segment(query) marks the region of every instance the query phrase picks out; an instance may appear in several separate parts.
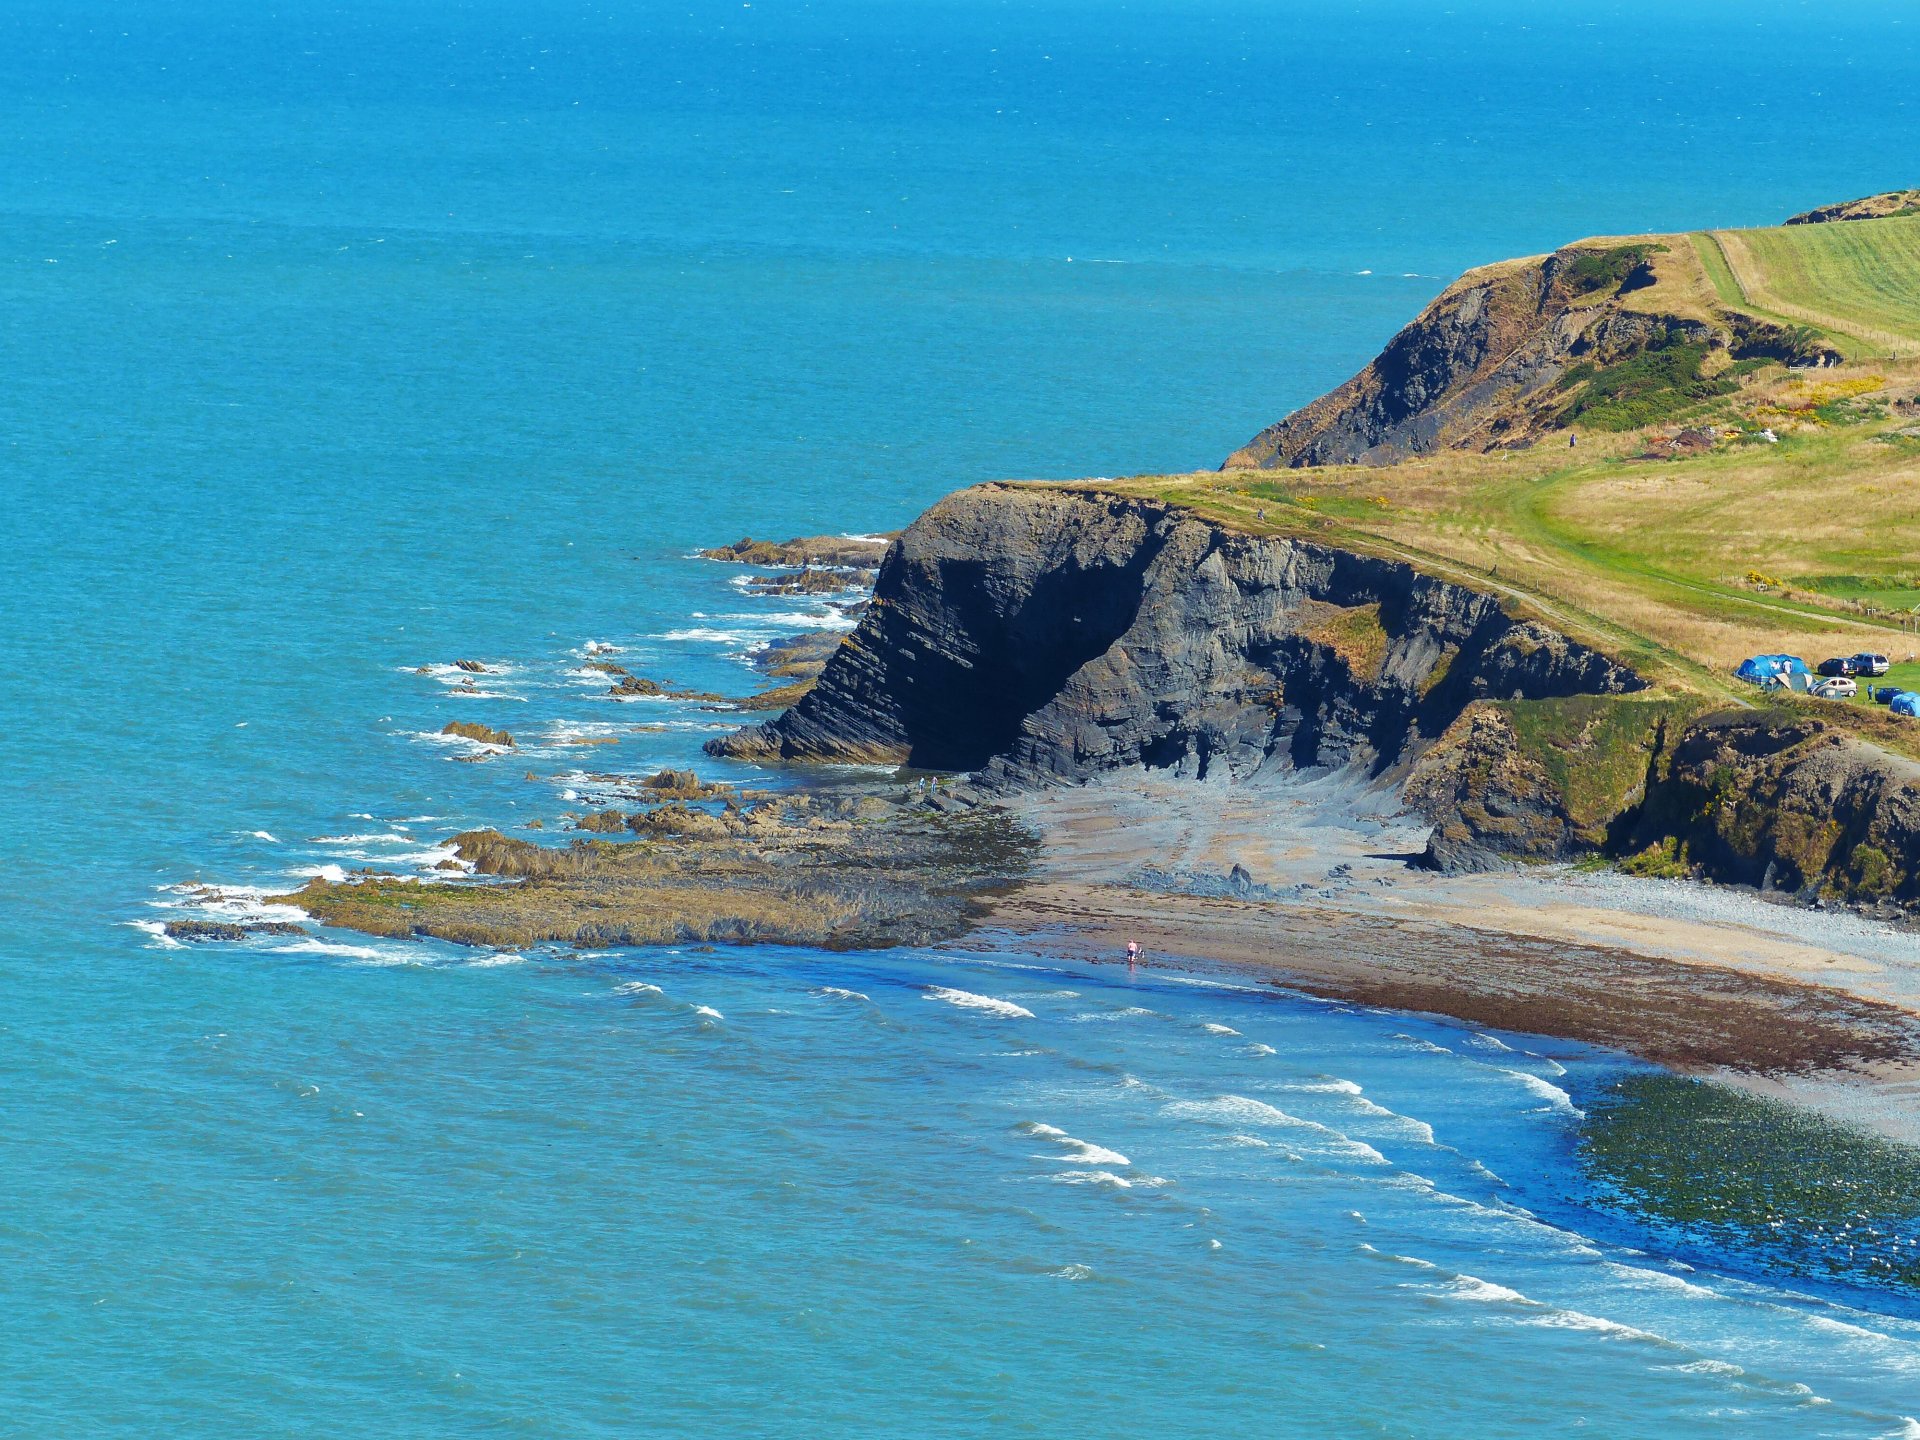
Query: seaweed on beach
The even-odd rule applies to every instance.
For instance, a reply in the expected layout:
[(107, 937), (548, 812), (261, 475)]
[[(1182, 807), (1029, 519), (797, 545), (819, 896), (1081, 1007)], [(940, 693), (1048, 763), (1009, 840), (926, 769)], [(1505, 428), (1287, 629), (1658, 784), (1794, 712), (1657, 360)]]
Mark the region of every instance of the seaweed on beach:
[(1601, 1203), (1682, 1242), (1686, 1248), (1755, 1259), (1770, 1269), (1805, 1278), (1875, 1286), (1920, 1297), (1920, 1149), (1767, 1097), (1715, 1083), (1660, 1072), (1622, 1077), (1589, 1104), (1578, 1153), (1584, 1170), (1600, 1192)]

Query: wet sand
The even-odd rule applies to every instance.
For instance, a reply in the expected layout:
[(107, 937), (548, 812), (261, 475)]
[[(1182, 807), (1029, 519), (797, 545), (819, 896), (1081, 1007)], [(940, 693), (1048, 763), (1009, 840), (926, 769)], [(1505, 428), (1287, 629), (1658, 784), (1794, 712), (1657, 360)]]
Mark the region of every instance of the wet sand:
[(1879, 923), (1771, 903), (1748, 892), (1556, 869), (1449, 878), (1411, 867), (1426, 828), (1398, 811), (1394, 795), (1337, 778), (1227, 787), (1135, 775), (1022, 800), (1021, 812), (1046, 838), (1040, 871), (1030, 883), (996, 901), (977, 939), (1081, 960), (1120, 962), (1127, 940), (1139, 941), (1150, 965), (1230, 969), (1322, 997), (1444, 1015), (1472, 1024), (1606, 1045), (1689, 1073), (1708, 1074), (1792, 1098), (1902, 1138), (1920, 1140), (1920, 938)]

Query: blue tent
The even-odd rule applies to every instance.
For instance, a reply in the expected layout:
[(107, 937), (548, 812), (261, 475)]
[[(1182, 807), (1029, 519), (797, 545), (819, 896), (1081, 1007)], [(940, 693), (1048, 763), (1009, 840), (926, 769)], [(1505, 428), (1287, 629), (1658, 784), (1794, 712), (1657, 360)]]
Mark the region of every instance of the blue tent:
[(1920, 693), (1902, 690), (1890, 702), (1889, 707), (1890, 713), (1920, 719)]
[(1810, 675), (1810, 669), (1804, 660), (1796, 656), (1781, 654), (1755, 656), (1743, 661), (1735, 672), (1736, 677), (1754, 684), (1763, 684), (1775, 676)]

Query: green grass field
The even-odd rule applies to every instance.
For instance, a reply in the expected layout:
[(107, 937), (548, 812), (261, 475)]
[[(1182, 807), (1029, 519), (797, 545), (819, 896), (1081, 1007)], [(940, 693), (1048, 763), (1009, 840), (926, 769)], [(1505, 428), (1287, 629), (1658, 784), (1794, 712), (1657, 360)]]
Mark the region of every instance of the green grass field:
[(1885, 219), (1714, 233), (1694, 246), (1716, 290), (1727, 304), (1809, 325), (1828, 333), (1850, 358), (1915, 357), (1920, 350), (1920, 215)]
[[(1697, 378), (1715, 383), (1658, 387), (1622, 417), (1570, 414), (1581, 441), (1510, 450), (1448, 449), (1381, 468), (1353, 466), (1138, 477), (1100, 487), (1157, 496), (1250, 532), (1289, 534), (1410, 562), (1431, 574), (1499, 595), (1512, 611), (1532, 615), (1627, 662), (1656, 683), (1655, 693), (1691, 704), (1752, 703), (1759, 693), (1731, 673), (1746, 655), (1790, 652), (1810, 662), (1867, 651), (1887, 654), (1895, 666), (1879, 683), (1920, 690), (1920, 216), (1832, 224), (1585, 241), (1605, 259), (1634, 247), (1653, 258), (1654, 282), (1625, 293), (1622, 305), (1726, 326), (1729, 310), (1824, 334), (1846, 361), (1810, 371), (1763, 359), (1741, 366), (1723, 348)], [(1783, 702), (1830, 714), (1864, 737), (1920, 757), (1920, 722), (1894, 717), (1862, 696), (1851, 705), (1800, 698)], [(1681, 425), (1705, 429), (1712, 448), (1678, 456), (1660, 442)], [(1631, 357), (1594, 370), (1600, 379), (1643, 361)]]

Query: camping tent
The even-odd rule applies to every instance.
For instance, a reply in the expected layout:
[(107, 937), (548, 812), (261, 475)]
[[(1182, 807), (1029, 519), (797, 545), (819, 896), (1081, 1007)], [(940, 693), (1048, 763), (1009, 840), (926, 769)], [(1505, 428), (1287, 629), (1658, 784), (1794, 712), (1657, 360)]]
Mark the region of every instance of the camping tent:
[(1754, 684), (1764, 684), (1774, 677), (1809, 676), (1811, 672), (1806, 662), (1798, 656), (1777, 654), (1755, 656), (1743, 661), (1735, 672), (1736, 677)]
[(1903, 690), (1889, 702), (1890, 713), (1920, 719), (1920, 693)]

